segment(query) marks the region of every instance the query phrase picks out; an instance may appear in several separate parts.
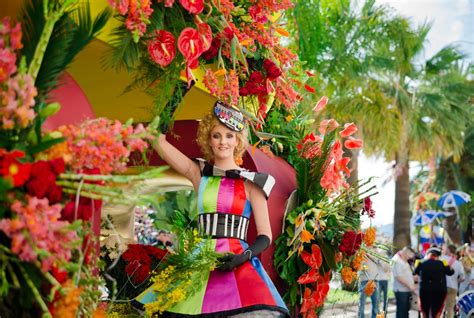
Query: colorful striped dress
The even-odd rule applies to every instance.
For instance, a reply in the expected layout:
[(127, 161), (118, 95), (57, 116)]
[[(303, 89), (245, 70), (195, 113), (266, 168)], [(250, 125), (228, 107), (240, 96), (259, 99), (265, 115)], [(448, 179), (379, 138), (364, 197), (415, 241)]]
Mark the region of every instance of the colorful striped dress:
[[(289, 317), (288, 311), (284, 302), (257, 257), (252, 257), (251, 260), (238, 267), (233, 271), (212, 271), (203, 277), (205, 282), (199, 291), (162, 315), (165, 317), (228, 317), (252, 312), (256, 312), (256, 317)], [(229, 252), (237, 254), (243, 253), (249, 246), (245, 240), (248, 224), (252, 211), (250, 201), (246, 198), (245, 180), (249, 180), (262, 188), (267, 197), (274, 183), (273, 177), (265, 174), (255, 173), (244, 170), (222, 170), (200, 159), (201, 177), (198, 195), (198, 221), (200, 233), (212, 236), (216, 252), (222, 253)], [(154, 301), (153, 291), (146, 291), (136, 298), (139, 303), (144, 304)]]

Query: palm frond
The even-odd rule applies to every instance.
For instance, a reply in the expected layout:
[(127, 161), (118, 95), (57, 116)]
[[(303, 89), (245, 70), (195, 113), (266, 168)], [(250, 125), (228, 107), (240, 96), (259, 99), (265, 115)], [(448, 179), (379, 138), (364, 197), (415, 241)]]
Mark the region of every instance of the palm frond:
[[(55, 26), (46, 50), (35, 84), (37, 86), (40, 96), (46, 97), (48, 93), (58, 85), (58, 78), (71, 62), (76, 55), (82, 50), (103, 27), (110, 15), (110, 11), (106, 10), (100, 13), (93, 23), (90, 14), (89, 4), (86, 3), (79, 6), (74, 6), (59, 19)], [(33, 0), (26, 2), (21, 15), (21, 19), (24, 30), (25, 42), (22, 53), (25, 55), (27, 63), (30, 63), (32, 59), (41, 34), (46, 22), (44, 17), (42, 0)], [(59, 5), (59, 1), (51, 1), (53, 5)], [(70, 17), (76, 16), (76, 20)]]

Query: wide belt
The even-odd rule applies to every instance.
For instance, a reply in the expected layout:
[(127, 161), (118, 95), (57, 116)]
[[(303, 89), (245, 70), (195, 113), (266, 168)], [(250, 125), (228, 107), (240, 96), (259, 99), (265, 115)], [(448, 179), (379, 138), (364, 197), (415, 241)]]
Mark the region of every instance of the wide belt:
[(249, 222), (249, 218), (239, 215), (230, 214), (224, 213), (205, 213), (203, 214), (199, 214), (198, 219), (198, 230), (201, 235), (205, 236), (209, 236), (213, 238), (237, 238), (246, 241)]

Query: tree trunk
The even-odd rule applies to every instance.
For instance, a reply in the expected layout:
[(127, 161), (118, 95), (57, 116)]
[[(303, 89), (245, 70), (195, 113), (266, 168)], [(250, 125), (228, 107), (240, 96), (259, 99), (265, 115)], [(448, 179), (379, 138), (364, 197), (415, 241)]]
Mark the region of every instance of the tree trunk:
[[(447, 243), (453, 243), (456, 245), (461, 245), (461, 227), (458, 213), (460, 212), (456, 209), (450, 207), (449, 211), (455, 214), (447, 218), (444, 222), (444, 228), (448, 236), (452, 242)], [(446, 188), (449, 192), (449, 190), (454, 190), (459, 189), (459, 185), (456, 182), (454, 172), (450, 164), (446, 164)]]
[(350, 161), (348, 167), (350, 169), (351, 173), (350, 177), (346, 181), (352, 186), (356, 186), (358, 183), (358, 161), (359, 151), (357, 150), (351, 150), (344, 147), (344, 151), (350, 159)]
[(409, 178), (409, 164), (408, 160), (402, 160), (406, 162), (399, 166), (398, 164), (400, 161), (397, 155), (397, 168), (398, 170), (395, 187), (394, 235), (393, 240), (394, 247), (397, 251), (401, 249), (405, 246), (411, 246), (410, 227), (410, 222), (411, 214), (409, 208), (409, 193), (410, 189)]

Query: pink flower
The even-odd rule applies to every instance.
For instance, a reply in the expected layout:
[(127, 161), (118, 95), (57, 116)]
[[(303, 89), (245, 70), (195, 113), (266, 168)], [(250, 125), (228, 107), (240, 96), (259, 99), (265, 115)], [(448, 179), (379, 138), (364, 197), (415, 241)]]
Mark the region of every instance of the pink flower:
[(326, 120), (322, 120), (320, 124), (319, 131), (322, 135), (324, 135), (329, 132), (333, 131), (335, 128), (339, 127), (339, 125), (336, 120), (332, 119), (324, 119)]
[(54, 263), (68, 262), (72, 255), (72, 251), (79, 240), (76, 233), (67, 229), (70, 223), (58, 220), (60, 216), (61, 206), (57, 204), (50, 206), (47, 199), (41, 199), (27, 196), (28, 204), (24, 206), (21, 202), (16, 201), (12, 204), (11, 209), (14, 213), (13, 219), (4, 219), (0, 221), (0, 228), (12, 241), (11, 246), (12, 250), (22, 261), (34, 261), (39, 260), (42, 265), (42, 270), (46, 272), (49, 271)]
[(343, 129), (340, 133), (340, 135), (342, 138), (346, 138), (354, 134), (358, 130), (355, 124), (353, 123), (346, 123), (344, 126), (344, 131)]
[(202, 12), (204, 7), (204, 3), (203, 0), (179, 0), (180, 3), (189, 13), (194, 14), (198, 14)]
[(344, 142), (344, 146), (349, 149), (358, 149), (362, 147), (363, 145), (363, 141), (360, 139), (358, 139), (351, 137)]
[(175, 43), (175, 39), (173, 35), (169, 32), (164, 30), (160, 30), (155, 32), (156, 33), (154, 38), (148, 42), (148, 50), (150, 55), (155, 62), (161, 66), (165, 67), (170, 64), (173, 60), (176, 54)]
[(2, 48), (0, 50), (0, 82), (2, 82), (9, 78), (11, 75), (15, 73), (17, 69), (16, 64), (16, 54), (12, 51), (10, 49)]
[(317, 103), (313, 109), (313, 111), (318, 112), (325, 108), (328, 102), (328, 97), (324, 96), (317, 102)]

